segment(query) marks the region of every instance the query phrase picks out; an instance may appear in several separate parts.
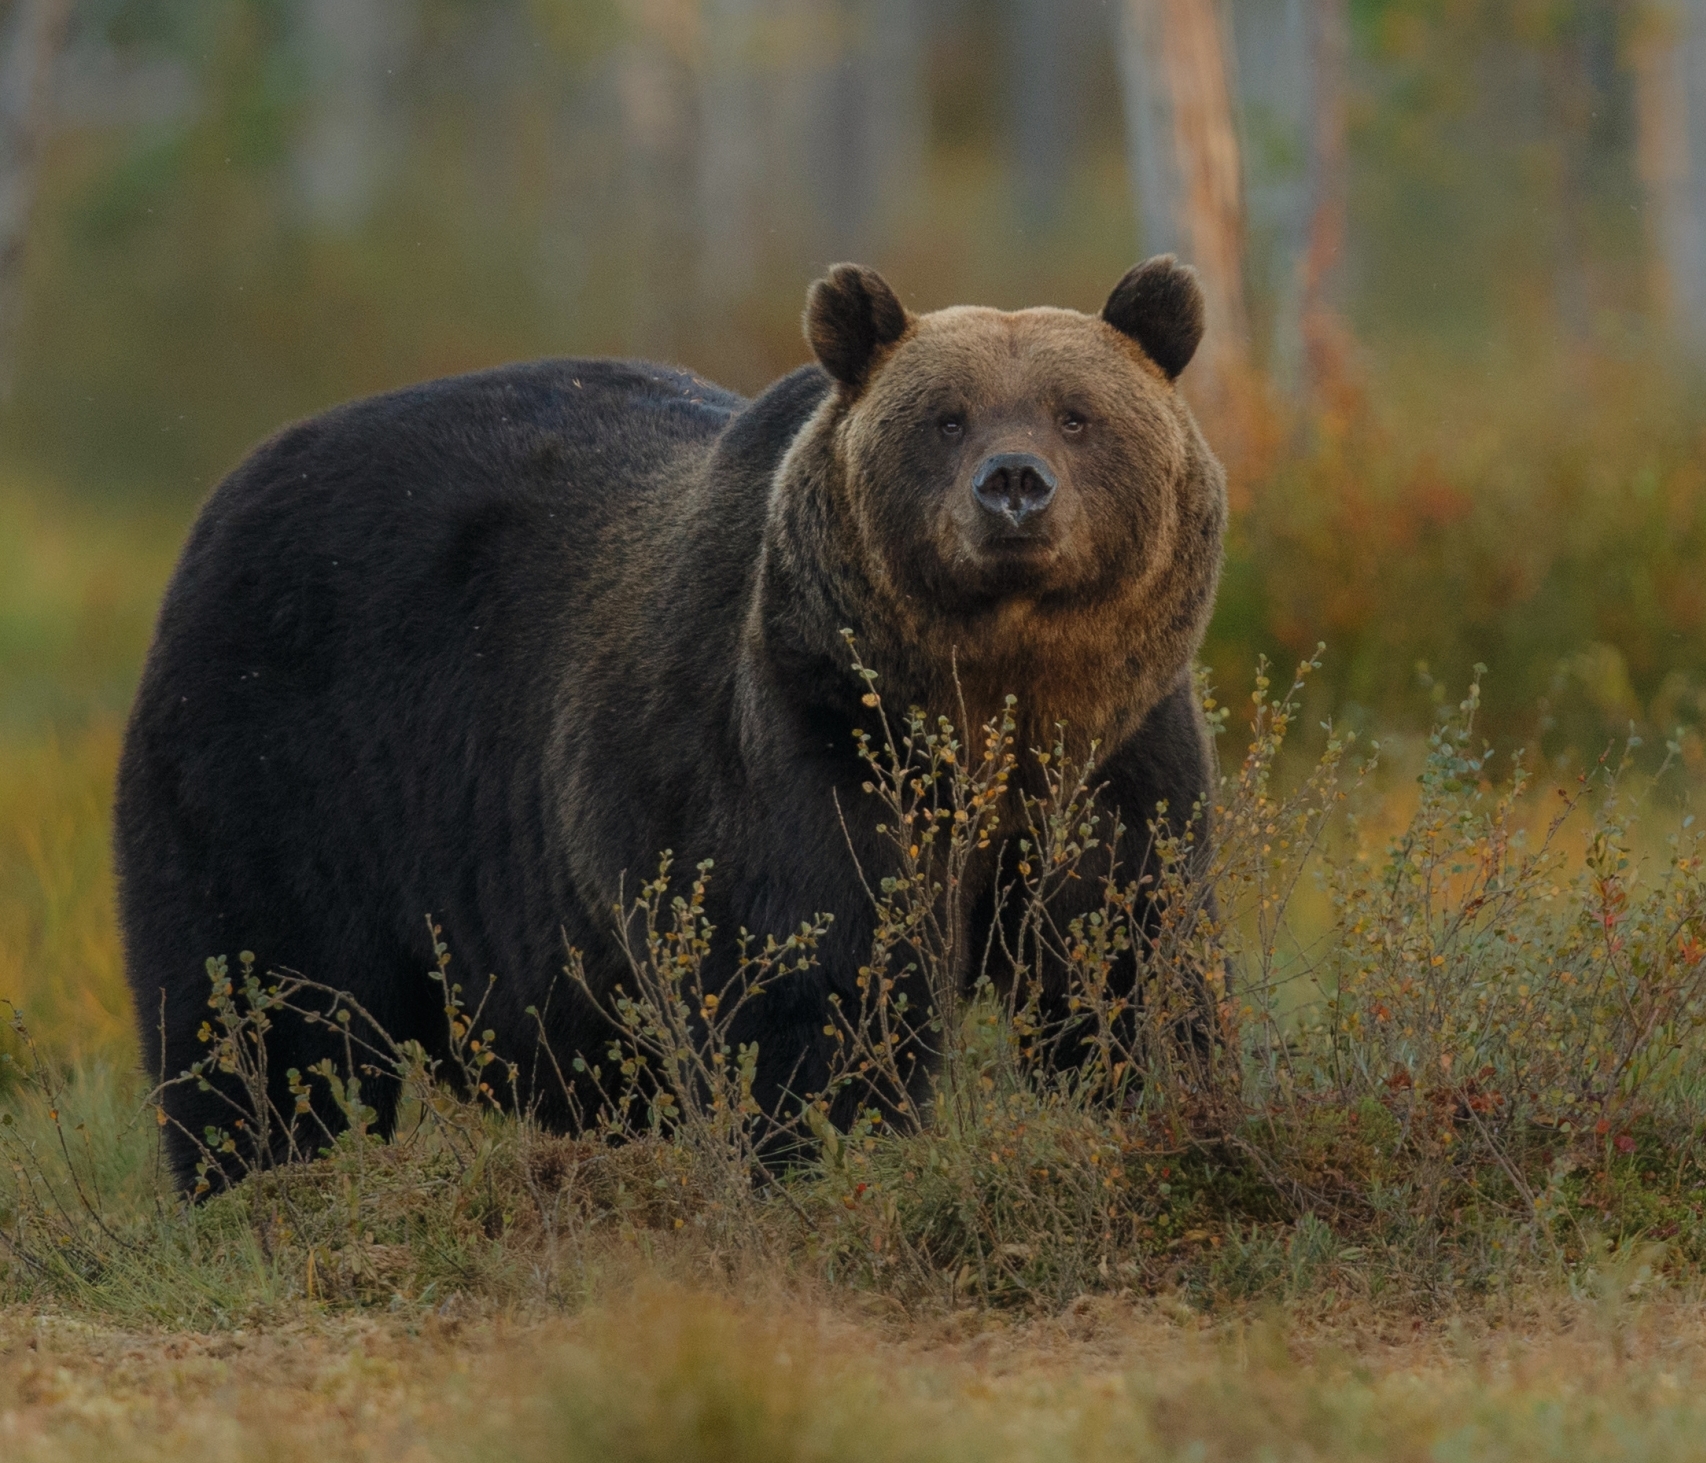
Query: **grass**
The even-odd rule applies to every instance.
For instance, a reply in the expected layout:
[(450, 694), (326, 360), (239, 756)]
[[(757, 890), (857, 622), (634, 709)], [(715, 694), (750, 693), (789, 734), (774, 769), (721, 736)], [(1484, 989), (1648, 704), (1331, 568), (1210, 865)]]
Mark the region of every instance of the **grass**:
[(1087, 1304), (1054, 1319), (1016, 1323), (966, 1312), (916, 1326), (865, 1318), (821, 1296), (775, 1290), (748, 1276), (741, 1296), (647, 1279), (574, 1315), (521, 1326), (502, 1320), (393, 1323), (364, 1316), (210, 1334), (139, 1333), (53, 1317), (12, 1317), (0, 1327), (0, 1436), (16, 1459), (262, 1457), (271, 1459), (626, 1460), (1003, 1459), (1696, 1459), (1706, 1453), (1700, 1309), (1689, 1304), (1570, 1302), (1491, 1327), (1473, 1316), (1420, 1330), (1375, 1327), (1343, 1315), (1297, 1322), (1274, 1317), (1211, 1325), (1131, 1301)]
[[(1318, 763), (1286, 751), (1302, 700), (1261, 684), (1247, 752), (1222, 793), (1211, 911), (1181, 881), (1193, 847), (1181, 825), (1162, 882), (1164, 916), (1137, 1005), (1105, 980), (1149, 895), (1108, 876), (1093, 916), (1063, 929), (1048, 922), (1048, 888), (1074, 869), (1091, 878), (1106, 829), (1064, 756), (1053, 808), (1034, 808), (1029, 961), (1050, 950), (1069, 964), (1095, 1050), (1082, 1074), (1065, 1079), (1036, 1058), (1051, 1043), (1044, 1015), (988, 986), (963, 1003), (928, 974), (952, 960), (934, 886), (995, 813), (1011, 743), (900, 717), (873, 756), (873, 784), (906, 854), (887, 890), (868, 992), (905, 987), (903, 951), (924, 952), (914, 1005), (846, 1013), (844, 1083), (864, 1115), (836, 1132), (817, 1103), (785, 1117), (818, 1156), (780, 1173), (764, 1167), (777, 1134), (751, 1104), (726, 1013), (707, 1017), (692, 901), (649, 890), (610, 1090), (628, 1141), (557, 1138), (431, 1082), (416, 1052), (400, 1138), (386, 1145), (355, 1128), (317, 1158), (183, 1206), (160, 1175), (158, 1109), (137, 1079), (112, 913), (106, 823), (118, 722), (176, 532), (151, 514), (92, 516), (16, 496), (4, 510), (24, 546), (0, 590), (6, 721), (0, 768), (0, 986), (20, 1003), (0, 1109), (0, 1434), (8, 1457), (785, 1458), (1684, 1458), (1703, 1455), (1701, 1278), (1706, 1242), (1700, 1058), (1706, 900), (1694, 838), (1634, 767), (1610, 758), (1559, 794), (1489, 758), (1475, 735), (1476, 695), (1375, 768), (1369, 750), (1332, 735)], [(884, 1107), (906, 1083), (870, 1039), (877, 1015), (944, 1050), (928, 1108)], [(810, 930), (748, 965), (748, 990), (789, 978), (813, 958)], [(247, 1029), (238, 970), (224, 1034)]]
[(0, 989), (25, 1005), (62, 1053), (72, 1056), (127, 1053), (132, 1044), (131, 1018), (112, 901), (108, 816), (120, 728), (105, 716), (93, 725), (55, 732), (38, 741), (9, 740), (0, 757), (0, 885)]
[(108, 817), (123, 718), (182, 529), (180, 514), (116, 503), (73, 505), (7, 482), (0, 485), (0, 990), (24, 1005), (61, 1055), (124, 1059), (132, 1049), (131, 1021), (113, 912)]

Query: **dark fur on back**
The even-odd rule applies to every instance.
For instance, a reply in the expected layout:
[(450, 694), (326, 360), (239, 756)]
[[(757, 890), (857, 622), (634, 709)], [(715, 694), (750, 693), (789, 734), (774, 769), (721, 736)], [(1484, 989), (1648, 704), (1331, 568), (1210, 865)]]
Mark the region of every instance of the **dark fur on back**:
[[(203, 1055), (207, 956), (253, 950), (263, 968), (289, 968), (352, 993), (393, 1036), (442, 1050), (443, 1017), (425, 915), (439, 920), (465, 990), (499, 977), (485, 1015), (501, 1052), (525, 1060), (536, 1044), (535, 1005), (557, 1058), (601, 1051), (607, 1027), (561, 976), (566, 935), (600, 990), (624, 974), (612, 911), (673, 849), (678, 870), (714, 858), (712, 917), (730, 949), (738, 929), (782, 935), (819, 911), (836, 917), (814, 976), (759, 1003), (760, 1097), (774, 1102), (784, 1081), (807, 1091), (824, 1068), (825, 1001), (869, 953), (870, 916), (837, 811), (866, 805), (854, 742), (860, 707), (839, 634), (844, 623), (879, 648), (894, 638), (867, 562), (830, 513), (835, 493), (800, 467), (857, 404), (817, 366), (799, 369), (749, 403), (689, 374), (643, 363), (562, 360), (444, 380), (342, 407), (273, 437), (216, 489), (199, 517), (168, 591), (125, 741), (115, 815), (123, 935), (144, 1050), (156, 1075), (174, 1075)], [(1167, 667), (1145, 666), (1139, 679), (1158, 688), (1124, 707), (1106, 795), (1139, 831), (1159, 799), (1185, 810), (1206, 790), (1206, 756), (1187, 671), (1207, 602), (1199, 584)], [(286, 1022), (273, 1037), (273, 1073), (329, 1055), (323, 1033)], [(188, 1133), (230, 1121), (218, 1094), (174, 1088), (167, 1110)], [(552, 1123), (572, 1120), (554, 1075), (527, 1096)], [(868, 819), (849, 818), (862, 859), (883, 860)], [(196, 1150), (174, 1126), (173, 1160), (187, 1179)], [(385, 1126), (395, 1093), (368, 1084)], [(902, 701), (918, 690), (901, 671), (893, 686)]]

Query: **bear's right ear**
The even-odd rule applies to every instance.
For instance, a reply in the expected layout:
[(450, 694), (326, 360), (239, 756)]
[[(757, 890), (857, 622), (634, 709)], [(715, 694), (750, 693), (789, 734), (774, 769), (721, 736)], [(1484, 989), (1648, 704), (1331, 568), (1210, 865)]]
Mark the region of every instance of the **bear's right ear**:
[(855, 264), (839, 264), (810, 287), (804, 319), (805, 336), (821, 364), (833, 379), (855, 392), (863, 388), (878, 352), (900, 339), (910, 324), (910, 318), (889, 285), (875, 271)]
[(1169, 379), (1176, 379), (1191, 360), (1204, 333), (1205, 301), (1195, 270), (1178, 262), (1171, 254), (1151, 258), (1129, 270), (1112, 291), (1102, 311), (1102, 320), (1137, 342)]

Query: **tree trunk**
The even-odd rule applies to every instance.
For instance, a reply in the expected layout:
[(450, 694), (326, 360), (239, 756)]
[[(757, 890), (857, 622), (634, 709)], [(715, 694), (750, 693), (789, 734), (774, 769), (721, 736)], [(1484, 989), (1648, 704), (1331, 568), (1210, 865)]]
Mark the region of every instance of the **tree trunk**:
[(0, 401), (11, 397), (15, 366), (13, 352), (22, 297), (22, 267), (43, 148), (51, 115), (53, 66), (65, 41), (71, 0), (14, 0), (0, 35)]
[(1306, 246), (1301, 263), (1300, 314), (1307, 388), (1317, 399), (1344, 377), (1348, 342), (1341, 314), (1340, 281), (1346, 234), (1348, 189), (1348, 141), (1346, 107), (1346, 78), (1349, 62), (1349, 21), (1347, 0), (1313, 0), (1311, 48), (1311, 128), (1309, 158), (1310, 216)]
[[(1302, 262), (1309, 241), (1311, 176), (1313, 0), (1233, 0), (1231, 34), (1236, 46), (1238, 83), (1236, 99), (1243, 150), (1245, 225), (1245, 279), (1253, 298), (1261, 301), (1265, 326), (1265, 362), (1273, 380), (1285, 391), (1296, 396), (1303, 390), (1304, 372), (1301, 320)], [(1252, 342), (1262, 338), (1264, 331), (1252, 320)]]
[(1123, 0), (1120, 50), (1126, 106), (1129, 151), (1145, 252), (1175, 252), (1198, 269), (1208, 300), (1208, 326), (1196, 373), (1206, 399), (1223, 402), (1248, 366), (1248, 335), (1243, 284), (1243, 216), (1239, 150), (1234, 120), (1228, 51), (1216, 0)]
[(713, 312), (733, 307), (749, 293), (757, 281), (763, 202), (761, 191), (767, 160), (760, 29), (763, 19), (760, 0), (705, 0), (698, 150), (699, 207), (703, 232), (699, 263), (701, 297)]
[(865, 0), (868, 27), (864, 50), (869, 117), (866, 126), (871, 158), (874, 236), (872, 243), (880, 247), (913, 211), (922, 190), (929, 144), (929, 97), (925, 64), (929, 43), (927, 17), (929, 7), (914, 0)]
[(627, 31), (617, 63), (622, 139), (622, 191), (630, 249), (627, 267), (630, 298), (627, 348), (637, 354), (665, 357), (677, 354), (697, 324), (696, 277), (690, 263), (698, 254), (698, 212), (693, 205), (698, 177), (697, 108), (703, 34), (700, 0), (623, 0), (621, 11)]
[(874, 257), (891, 232), (922, 172), (927, 134), (927, 105), (923, 79), (924, 41), (919, 5), (909, 0), (792, 0), (791, 14), (815, 19), (819, 39), (809, 55), (800, 56), (795, 80), (796, 125), (803, 145), (799, 153), (807, 196), (820, 226), (813, 249), (821, 260)]
[(1057, 224), (1075, 152), (1075, 95), (1070, 26), (1076, 14), (1068, 15), (1065, 0), (1012, 0), (1009, 92), (1012, 119), (1017, 205), (1021, 225), (1029, 235), (1042, 235)]
[(1629, 53), (1635, 83), (1637, 172), (1646, 197), (1650, 300), (1672, 333), (1693, 355), (1706, 355), (1706, 187), (1701, 186), (1706, 160), (1698, 151), (1706, 136), (1706, 0), (1653, 0), (1638, 18)]
[(300, 14), (310, 83), (305, 127), (296, 144), (296, 161), (303, 205), (314, 224), (345, 231), (359, 227), (373, 211), (386, 174), (399, 161), (407, 133), (398, 108), (396, 75), (406, 62), (415, 20), (412, 0), (306, 0)]

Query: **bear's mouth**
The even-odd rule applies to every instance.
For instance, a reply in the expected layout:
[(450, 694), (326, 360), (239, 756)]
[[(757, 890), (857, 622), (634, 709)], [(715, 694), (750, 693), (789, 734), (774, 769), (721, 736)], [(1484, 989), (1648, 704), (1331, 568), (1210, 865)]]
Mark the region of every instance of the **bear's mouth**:
[(1043, 534), (1013, 533), (987, 536), (978, 546), (978, 558), (998, 564), (1044, 563), (1055, 557), (1056, 546), (1051, 536)]
[(1009, 532), (980, 535), (962, 561), (967, 572), (968, 589), (975, 585), (980, 596), (1000, 599), (1045, 588), (1052, 582), (1059, 555), (1059, 545), (1053, 535), (1037, 532)]

